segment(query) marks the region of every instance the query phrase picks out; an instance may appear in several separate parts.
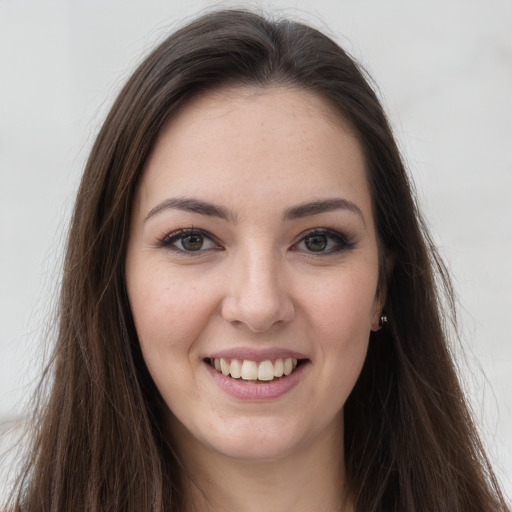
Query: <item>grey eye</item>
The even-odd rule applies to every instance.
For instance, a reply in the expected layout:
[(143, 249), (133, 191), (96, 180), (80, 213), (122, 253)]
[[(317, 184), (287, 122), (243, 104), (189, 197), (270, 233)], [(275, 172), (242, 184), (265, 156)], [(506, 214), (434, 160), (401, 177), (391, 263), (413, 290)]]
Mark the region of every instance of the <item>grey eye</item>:
[(207, 234), (195, 229), (191, 230), (185, 230), (181, 229), (163, 238), (161, 244), (162, 246), (175, 251), (183, 253), (188, 253), (199, 252), (207, 250), (219, 248), (218, 244)]
[(204, 237), (199, 234), (190, 234), (185, 236), (180, 239), (181, 244), (184, 250), (189, 251), (196, 251), (200, 250), (203, 246), (204, 242)]
[(305, 234), (301, 240), (294, 246), (294, 249), (310, 253), (316, 253), (320, 255), (326, 255), (350, 249), (354, 247), (354, 243), (346, 236), (338, 232), (328, 229), (315, 229)]
[(328, 237), (325, 235), (314, 235), (306, 238), (304, 240), (305, 247), (310, 251), (314, 252), (318, 252), (323, 251), (327, 248), (328, 244)]

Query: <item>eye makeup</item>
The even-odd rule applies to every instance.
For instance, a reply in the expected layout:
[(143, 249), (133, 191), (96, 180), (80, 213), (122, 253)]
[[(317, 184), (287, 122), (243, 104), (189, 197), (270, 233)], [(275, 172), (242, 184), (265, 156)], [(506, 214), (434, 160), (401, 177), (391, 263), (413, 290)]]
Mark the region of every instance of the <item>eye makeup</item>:
[(210, 250), (221, 250), (222, 248), (214, 236), (204, 230), (192, 227), (190, 228), (180, 228), (166, 235), (159, 241), (158, 246), (172, 251), (178, 253), (189, 254), (191, 255)]

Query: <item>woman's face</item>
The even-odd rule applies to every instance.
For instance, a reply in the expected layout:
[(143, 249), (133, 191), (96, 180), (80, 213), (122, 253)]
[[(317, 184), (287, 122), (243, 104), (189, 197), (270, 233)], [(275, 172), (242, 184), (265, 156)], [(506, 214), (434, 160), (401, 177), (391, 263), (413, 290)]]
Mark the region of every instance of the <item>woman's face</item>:
[(181, 446), (243, 459), (274, 459), (338, 438), (343, 434), (343, 406), (358, 377), (365, 358), (370, 330), (376, 327), (381, 307), (378, 295), (378, 249), (361, 147), (349, 129), (335, 116), (324, 101), (311, 93), (285, 88), (258, 89), (242, 88), (209, 93), (192, 101), (165, 126), (149, 158), (136, 193), (126, 264), (126, 283), (131, 307), (145, 363), (170, 412), (170, 426)]

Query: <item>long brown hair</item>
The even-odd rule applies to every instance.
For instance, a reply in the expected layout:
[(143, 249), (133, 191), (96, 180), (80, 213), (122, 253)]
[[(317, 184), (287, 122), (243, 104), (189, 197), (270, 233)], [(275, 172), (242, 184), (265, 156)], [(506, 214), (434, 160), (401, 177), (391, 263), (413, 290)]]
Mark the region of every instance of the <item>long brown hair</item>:
[(60, 302), (59, 331), (50, 373), (53, 383), (48, 398), (38, 413), (34, 445), (22, 476), (14, 511), (178, 511), (183, 509), (181, 478), (184, 470), (162, 428), (166, 407), (144, 365), (125, 290), (124, 265), (131, 205), (138, 178), (164, 122), (195, 94), (229, 85), (286, 85), (308, 90), (324, 98), (352, 126), (364, 151), (381, 254), (381, 284), (387, 289), (385, 312), (390, 321), (380, 332), (372, 333), (367, 359), (359, 379), (345, 406), (345, 461), (349, 488), (359, 512), (384, 511), (420, 512), (441, 511), (459, 512), (504, 511), (506, 507), (466, 406), (447, 343), (444, 324), (453, 309), (453, 294), (447, 273), (433, 245), (413, 199), (411, 187), (383, 109), (359, 66), (335, 42), (311, 27), (285, 20), (272, 21), (245, 10), (224, 10), (205, 15), (170, 36), (144, 60), (121, 91), (99, 133), (86, 166), (76, 202), (68, 241)]

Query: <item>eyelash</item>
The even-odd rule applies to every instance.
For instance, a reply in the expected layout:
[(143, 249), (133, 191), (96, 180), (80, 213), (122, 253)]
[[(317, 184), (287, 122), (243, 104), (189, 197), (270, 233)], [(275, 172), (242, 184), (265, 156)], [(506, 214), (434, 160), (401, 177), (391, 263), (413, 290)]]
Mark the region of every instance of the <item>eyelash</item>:
[[(197, 254), (205, 251), (206, 250), (216, 250), (221, 249), (221, 246), (217, 243), (212, 235), (203, 230), (195, 228), (181, 228), (163, 237), (159, 245), (160, 246), (176, 252), (180, 254), (191, 255)], [(184, 239), (192, 236), (199, 236), (202, 240), (201, 246), (196, 250), (189, 250), (185, 248), (181, 248), (176, 245), (180, 242), (180, 240), (182, 244)], [(207, 249), (203, 249), (204, 241), (208, 240), (216, 246), (214, 247), (208, 247)]]
[(316, 255), (320, 256), (333, 254), (352, 249), (355, 247), (355, 243), (348, 236), (333, 230), (324, 228), (320, 229), (316, 228), (301, 234), (298, 242), (294, 244), (293, 248), (296, 250), (300, 244), (304, 243), (309, 239), (316, 237), (325, 238), (328, 246), (330, 240), (334, 242), (333, 246), (326, 250), (315, 251), (304, 249), (304, 251), (310, 255)]
[[(159, 245), (180, 254), (193, 256), (209, 250), (218, 250), (223, 249), (211, 234), (203, 230), (195, 228), (181, 228), (167, 235), (160, 241)], [(332, 246), (327, 249), (323, 248), (317, 251), (304, 248), (303, 251), (309, 255), (314, 256), (321, 256), (333, 254), (354, 248), (355, 244), (348, 236), (333, 230), (322, 228), (323, 229), (315, 228), (299, 235), (299, 240), (293, 244), (292, 249), (297, 251), (300, 244), (305, 243), (309, 239), (316, 237), (325, 239), (326, 246), (328, 247), (330, 242)], [(197, 236), (201, 238), (201, 245), (195, 250), (186, 249), (185, 247), (178, 247), (177, 244), (184, 241), (188, 237), (192, 237)], [(214, 247), (203, 248), (205, 240), (209, 240)]]

